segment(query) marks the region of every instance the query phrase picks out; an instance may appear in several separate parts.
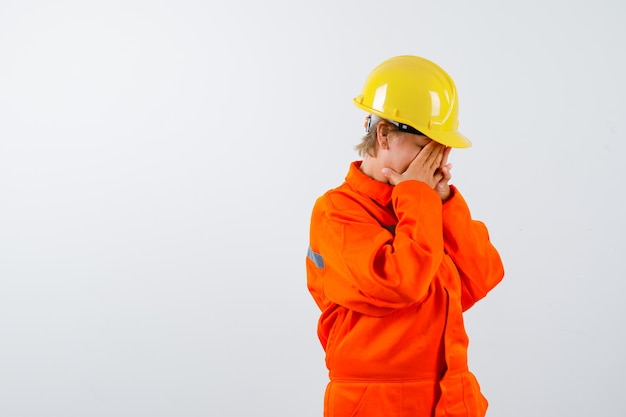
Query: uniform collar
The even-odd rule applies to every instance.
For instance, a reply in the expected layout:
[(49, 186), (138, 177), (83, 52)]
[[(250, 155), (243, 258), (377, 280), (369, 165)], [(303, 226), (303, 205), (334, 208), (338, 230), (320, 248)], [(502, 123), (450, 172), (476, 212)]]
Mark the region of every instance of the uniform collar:
[(392, 185), (378, 181), (365, 174), (359, 169), (361, 165), (362, 161), (353, 161), (350, 166), (349, 171), (345, 179), (347, 184), (357, 191), (380, 203), (381, 205), (386, 206), (391, 202), (391, 197), (393, 189)]

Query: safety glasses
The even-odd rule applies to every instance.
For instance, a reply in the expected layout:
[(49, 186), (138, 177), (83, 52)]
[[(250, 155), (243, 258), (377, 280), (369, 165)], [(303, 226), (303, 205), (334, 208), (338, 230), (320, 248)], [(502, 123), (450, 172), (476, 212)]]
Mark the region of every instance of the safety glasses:
[(405, 132), (422, 136), (428, 136), (416, 129), (408, 125), (389, 120), (387, 120), (391, 123), (397, 126), (399, 130)]

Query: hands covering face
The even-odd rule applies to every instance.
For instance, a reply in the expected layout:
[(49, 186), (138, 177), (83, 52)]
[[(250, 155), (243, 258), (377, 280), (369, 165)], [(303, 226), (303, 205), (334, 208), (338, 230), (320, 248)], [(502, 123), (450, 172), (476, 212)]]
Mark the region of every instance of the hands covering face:
[(451, 148), (443, 145), (431, 140), (415, 157), (403, 173), (398, 173), (390, 168), (383, 168), (383, 175), (388, 178), (389, 183), (396, 185), (403, 181), (412, 180), (416, 180), (426, 183), (438, 193), (444, 202), (449, 198), (451, 193), (449, 183), (451, 176), (450, 172), (452, 165), (447, 162)]

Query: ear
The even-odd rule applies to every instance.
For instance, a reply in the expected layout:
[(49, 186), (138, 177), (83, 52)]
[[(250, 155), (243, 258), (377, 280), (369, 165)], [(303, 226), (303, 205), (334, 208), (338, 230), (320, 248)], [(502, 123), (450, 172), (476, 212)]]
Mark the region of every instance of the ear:
[(377, 125), (376, 129), (377, 140), (379, 149), (385, 149), (385, 150), (389, 148), (388, 139), (388, 135), (391, 130), (390, 124), (385, 120), (381, 120)]

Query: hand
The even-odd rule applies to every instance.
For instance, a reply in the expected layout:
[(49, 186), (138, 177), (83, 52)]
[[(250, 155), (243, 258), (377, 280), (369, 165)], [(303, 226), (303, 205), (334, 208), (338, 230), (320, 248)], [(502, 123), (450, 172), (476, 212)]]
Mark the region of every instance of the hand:
[(445, 148), (441, 163), (440, 170), (443, 176), (434, 188), (444, 202), (450, 197), (451, 193), (449, 182), (451, 175), (450, 171), (453, 165), (447, 162), (449, 154), (451, 150), (450, 146)]
[[(447, 154), (443, 145), (431, 140), (427, 145), (425, 145), (412, 161), (404, 172), (400, 174), (390, 168), (383, 168), (382, 173), (392, 185), (396, 185), (404, 181), (411, 180), (415, 180), (423, 182), (427, 184), (434, 189), (444, 177), (442, 166), (443, 159)], [(447, 172), (449, 176), (449, 168)]]

